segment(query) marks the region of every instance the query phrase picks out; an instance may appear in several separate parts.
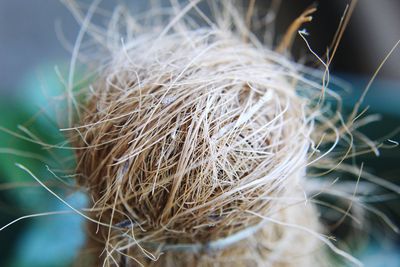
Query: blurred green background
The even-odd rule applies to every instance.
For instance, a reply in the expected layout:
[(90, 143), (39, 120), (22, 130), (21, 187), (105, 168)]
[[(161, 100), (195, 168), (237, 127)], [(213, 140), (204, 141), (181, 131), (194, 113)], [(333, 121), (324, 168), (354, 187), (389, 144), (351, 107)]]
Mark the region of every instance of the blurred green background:
[[(73, 179), (64, 176), (74, 167), (73, 153), (67, 150), (47, 149), (7, 133), (4, 129), (26, 136), (25, 128), (37, 138), (53, 144), (66, 142), (55, 123), (65, 114), (58, 114), (62, 108), (56, 98), (64, 91), (55, 70), (56, 65), (63, 73), (67, 69), (70, 52), (61, 45), (60, 34), (73, 42), (80, 27), (60, 2), (52, 0), (25, 1), (21, 0), (10, 1), (0, 0), (0, 125), (3, 129), (0, 133), (0, 227), (23, 215), (69, 209), (38, 184), (27, 174), (14, 164), (20, 163), (26, 166), (51, 188), (75, 207), (84, 207), (86, 200), (84, 195), (66, 187), (61, 188), (59, 179), (73, 187)], [(400, 36), (400, 1), (376, 1), (366, 0), (359, 3), (332, 67), (332, 73), (352, 83), (353, 91), (343, 96), (349, 109), (359, 97), (380, 62)], [(0, 232), (0, 266), (24, 267), (29, 266), (47, 267), (54, 266), (69, 266), (84, 240), (83, 221), (78, 215), (64, 214), (22, 220)], [(373, 138), (380, 138), (400, 127), (400, 53), (398, 48), (382, 70), (363, 103), (370, 106), (369, 114), (377, 113), (382, 114), (382, 120), (363, 128), (364, 132)], [(400, 266), (400, 237), (392, 232), (377, 217), (371, 217), (372, 227), (367, 246), (362, 246), (357, 253), (367, 267)], [(307, 28), (311, 35), (310, 44), (321, 55), (337, 26), (347, 1), (322, 1), (312, 23)], [(358, 162), (364, 162), (369, 171), (397, 184), (400, 172), (400, 148), (382, 150), (378, 158), (371, 154), (359, 158)], [(314, 1), (300, 1), (292, 2), (282, 1), (281, 16), (276, 32), (281, 32), (307, 6)], [(372, 205), (385, 212), (394, 223), (400, 226), (400, 211), (399, 200), (396, 196), (382, 203), (378, 202)], [(296, 54), (304, 54), (306, 50), (303, 42), (296, 40)], [(259, 1), (260, 10), (268, 6), (268, 1)], [(134, 1), (129, 4), (134, 7), (143, 5), (142, 1)], [(113, 2), (104, 3), (104, 8), (112, 10)], [(398, 133), (390, 138), (395, 141), (400, 141)], [(59, 177), (54, 176), (48, 168)]]

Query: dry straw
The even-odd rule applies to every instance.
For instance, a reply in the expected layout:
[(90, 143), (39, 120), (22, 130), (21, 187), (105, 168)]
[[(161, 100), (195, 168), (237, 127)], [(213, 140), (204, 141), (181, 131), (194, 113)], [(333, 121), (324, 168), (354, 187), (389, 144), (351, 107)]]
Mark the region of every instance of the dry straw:
[[(112, 266), (328, 266), (327, 248), (354, 264), (359, 264), (358, 260), (337, 248), (320, 223), (314, 196), (323, 191), (328, 192), (336, 181), (310, 179), (310, 175), (323, 177), (339, 166), (344, 169), (351, 167), (340, 163), (351, 154), (355, 141), (352, 134), (356, 129), (354, 117), (347, 122), (342, 118), (340, 97), (328, 88), (329, 73), (308, 69), (288, 59), (285, 54), (299, 25), (311, 19), (309, 10), (296, 20), (276, 52), (259, 40), (250, 30), (254, 1), (250, 1), (250, 8), (241, 10), (231, 1), (211, 1), (208, 7), (215, 15), (207, 17), (196, 0), (181, 6), (174, 0), (170, 7), (155, 8), (136, 16), (130, 15), (125, 7), (117, 6), (111, 15), (98, 8), (96, 0), (86, 13), (72, 1), (66, 1), (82, 26), (73, 54), (68, 82), (70, 128), (65, 129), (76, 148), (78, 184), (87, 190), (92, 203), (88, 216), (98, 223), (88, 225), (89, 240), (76, 265)], [(78, 92), (87, 96), (87, 102), (79, 103), (72, 92), (76, 59), (101, 58), (95, 66), (96, 81)], [(89, 22), (96, 11), (110, 18), (106, 30)], [(343, 199), (353, 202), (356, 198), (351, 191), (342, 193)], [(79, 52), (86, 34), (90, 37), (82, 57)], [(335, 209), (350, 216), (351, 204), (348, 210)], [(376, 150), (375, 144), (364, 138), (371, 147)], [(101, 49), (92, 50), (94, 44), (100, 44)], [(357, 175), (358, 169), (350, 169)], [(335, 103), (334, 108), (326, 103)]]

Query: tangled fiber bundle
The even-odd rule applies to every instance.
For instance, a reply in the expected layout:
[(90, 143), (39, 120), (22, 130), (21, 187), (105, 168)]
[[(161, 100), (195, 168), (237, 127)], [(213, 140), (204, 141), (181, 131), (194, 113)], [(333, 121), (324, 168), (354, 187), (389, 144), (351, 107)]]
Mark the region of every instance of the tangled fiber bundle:
[[(88, 102), (78, 109), (82, 114), (75, 126), (69, 129), (80, 134), (70, 136), (77, 149), (79, 184), (88, 190), (92, 205), (90, 213), (99, 223), (89, 225), (90, 241), (78, 262), (78, 266), (89, 252), (94, 255), (91, 264), (113, 266), (322, 266), (329, 265), (324, 253), (326, 246), (354, 263), (359, 262), (335, 247), (323, 233), (315, 205), (309, 198), (307, 188), (313, 182), (306, 177), (307, 165), (320, 164), (329, 169), (336, 165), (335, 160), (326, 156), (338, 143), (339, 136), (348, 133), (337, 127), (341, 120), (337, 114), (325, 107), (322, 93), (335, 95), (318, 82), (303, 77), (314, 74), (260, 43), (248, 29), (238, 10), (228, 0), (213, 8), (219, 16), (212, 23), (192, 1), (176, 13), (165, 28), (152, 19), (149, 27), (136, 33), (138, 24), (133, 17), (119, 10), (112, 19), (112, 37), (92, 31), (93, 39), (103, 40), (111, 53), (110, 59), (102, 65), (99, 77), (87, 90)], [(126, 28), (127, 35), (122, 43), (115, 33), (122, 26)], [(189, 15), (190, 9), (209, 24), (200, 27), (195, 17)]]

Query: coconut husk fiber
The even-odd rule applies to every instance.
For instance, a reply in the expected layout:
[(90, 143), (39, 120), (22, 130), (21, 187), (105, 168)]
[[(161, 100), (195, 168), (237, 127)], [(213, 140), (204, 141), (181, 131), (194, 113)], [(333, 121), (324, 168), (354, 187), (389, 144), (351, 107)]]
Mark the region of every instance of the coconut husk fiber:
[(112, 14), (108, 30), (101, 30), (81, 19), (92, 39), (102, 45), (101, 59), (96, 66), (95, 82), (82, 89), (87, 99), (83, 105), (76, 105), (79, 113), (70, 129), (70, 138), (76, 148), (78, 184), (87, 190), (91, 203), (89, 215), (99, 223), (88, 223), (88, 241), (76, 264), (82, 266), (330, 266), (326, 253), (327, 248), (353, 262), (359, 263), (346, 253), (338, 249), (325, 234), (316, 206), (309, 198), (307, 187), (310, 182), (306, 174), (311, 164), (329, 162), (327, 169), (336, 164), (328, 155), (344, 132), (336, 127), (341, 118), (326, 108), (324, 98), (330, 96), (330, 91), (316, 79), (318, 75), (259, 41), (250, 30), (246, 21), (245, 11), (238, 8), (230, 1), (211, 2), (210, 7), (216, 15), (207, 17), (197, 5), (197, 0), (181, 6), (177, 3), (157, 15), (155, 9), (137, 19), (120, 8)]

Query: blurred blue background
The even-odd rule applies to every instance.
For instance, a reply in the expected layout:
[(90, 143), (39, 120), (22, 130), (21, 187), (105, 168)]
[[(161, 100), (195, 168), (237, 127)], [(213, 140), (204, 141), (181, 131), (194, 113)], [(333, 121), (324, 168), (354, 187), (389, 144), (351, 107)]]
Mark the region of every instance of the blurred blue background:
[[(73, 43), (80, 28), (65, 6), (55, 0), (0, 0), (0, 126), (6, 129), (22, 132), (25, 126), (40, 139), (52, 143), (63, 142), (64, 138), (58, 130), (55, 122), (60, 114), (56, 112), (54, 97), (60, 94), (63, 90), (55, 71), (55, 65), (65, 74), (71, 54), (65, 41)], [(52, 151), (15, 137), (0, 130), (0, 227), (14, 219), (27, 214), (58, 210), (68, 210), (65, 206), (37, 184), (27, 174), (16, 167), (14, 163), (18, 162), (27, 166), (53, 189), (76, 207), (85, 207), (85, 196), (70, 190), (51, 185), (57, 179), (47, 170), (46, 164), (62, 176), (63, 170), (71, 170), (73, 166), (73, 154), (69, 151)], [(353, 92), (344, 97), (348, 107), (353, 106), (381, 61), (400, 37), (400, 0), (364, 0), (359, 2), (344, 37), (331, 69), (333, 74), (345, 79), (353, 85)], [(84, 240), (82, 220), (78, 216), (69, 214), (23, 220), (0, 232), (0, 266), (22, 267), (27, 266), (69, 266)], [(381, 113), (384, 119), (364, 130), (371, 136), (380, 138), (400, 126), (400, 49), (397, 49), (386, 63), (365, 100), (365, 104), (370, 106), (369, 113)], [(320, 1), (318, 10), (307, 29), (310, 33), (310, 44), (318, 54), (323, 54), (333, 35), (348, 1)], [(400, 266), (399, 237), (388, 230), (376, 229), (369, 239), (368, 245), (359, 250), (358, 255), (367, 267)], [(400, 152), (398, 147), (390, 150), (384, 150), (379, 158), (368, 156), (362, 158), (371, 171), (397, 184), (400, 171)], [(278, 14), (277, 33), (282, 33), (293, 19), (314, 1), (283, 1)], [(397, 198), (376, 206), (387, 214), (396, 224), (400, 225), (400, 209)], [(306, 53), (306, 48), (302, 40), (296, 40), (294, 53), (297, 57)], [(130, 1), (129, 5), (133, 10), (143, 7), (143, 1)], [(268, 1), (256, 1), (261, 12), (269, 6)], [(103, 8), (111, 10), (115, 1), (104, 1)], [(73, 186), (73, 179), (60, 177)], [(399, 134), (390, 138), (400, 142)]]

